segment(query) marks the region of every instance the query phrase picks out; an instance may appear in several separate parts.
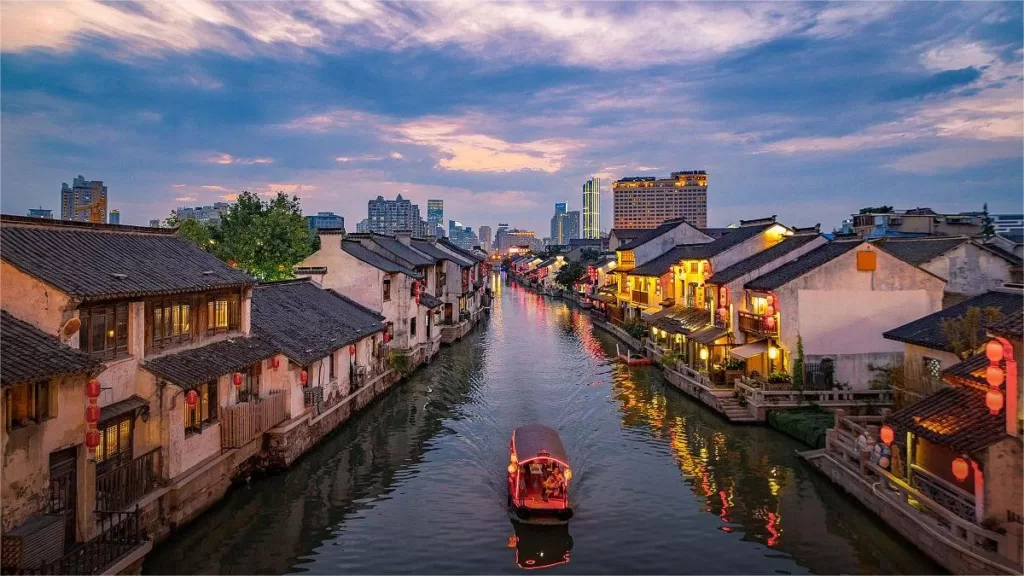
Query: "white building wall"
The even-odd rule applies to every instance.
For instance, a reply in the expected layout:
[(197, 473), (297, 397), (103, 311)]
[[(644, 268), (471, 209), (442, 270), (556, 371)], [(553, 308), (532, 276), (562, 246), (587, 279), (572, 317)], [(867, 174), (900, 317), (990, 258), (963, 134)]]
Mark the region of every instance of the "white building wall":
[(633, 249), (636, 267), (663, 254), (677, 245), (711, 243), (714, 239), (693, 226), (682, 221), (679, 225), (665, 233)]
[(1011, 282), (1011, 264), (1004, 259), (971, 243), (964, 243), (956, 248), (920, 266), (947, 281), (946, 292), (970, 295), (978, 295)]

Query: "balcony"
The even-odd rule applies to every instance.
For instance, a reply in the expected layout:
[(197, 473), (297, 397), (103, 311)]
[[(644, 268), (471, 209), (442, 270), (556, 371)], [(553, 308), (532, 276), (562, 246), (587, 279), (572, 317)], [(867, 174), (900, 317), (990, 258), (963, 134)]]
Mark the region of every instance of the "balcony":
[(738, 311), (739, 328), (742, 332), (758, 336), (771, 337), (777, 337), (779, 333), (778, 330), (778, 321), (770, 328), (766, 327), (764, 323), (764, 316), (743, 311)]
[(159, 470), (161, 451), (159, 447), (145, 454), (96, 476), (96, 511), (111, 512), (124, 510), (130, 505), (138, 501), (155, 488), (159, 479)]
[(632, 302), (643, 305), (647, 305), (649, 301), (649, 293), (637, 290), (633, 290), (631, 296)]
[(275, 391), (262, 398), (221, 409), (221, 415), (220, 419), (222, 448), (238, 448), (259, 437), (262, 433), (287, 419), (287, 395), (280, 391)]

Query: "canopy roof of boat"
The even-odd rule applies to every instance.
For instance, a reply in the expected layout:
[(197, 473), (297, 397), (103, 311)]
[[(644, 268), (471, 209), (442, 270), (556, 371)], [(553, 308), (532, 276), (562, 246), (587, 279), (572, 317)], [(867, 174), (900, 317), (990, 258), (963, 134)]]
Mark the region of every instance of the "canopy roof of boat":
[(532, 424), (515, 429), (513, 433), (513, 444), (518, 460), (522, 462), (541, 456), (551, 457), (567, 465), (568, 461), (565, 450), (558, 434), (553, 428), (538, 424)]

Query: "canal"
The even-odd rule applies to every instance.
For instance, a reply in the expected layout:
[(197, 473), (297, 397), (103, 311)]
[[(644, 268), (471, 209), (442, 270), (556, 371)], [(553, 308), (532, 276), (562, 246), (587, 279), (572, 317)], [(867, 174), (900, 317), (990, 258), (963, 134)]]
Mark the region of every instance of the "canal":
[[(667, 385), (654, 367), (626, 369), (613, 363), (616, 339), (592, 326), (587, 315), (562, 303), (498, 281), (492, 316), (472, 333), (359, 414), (287, 472), (253, 480), (154, 550), (144, 564), (145, 573), (509, 573), (569, 558), (549, 571), (571, 573), (938, 573), (940, 569), (794, 455), (804, 446), (768, 428), (734, 426)], [(505, 513), (508, 446), (511, 429), (529, 422), (547, 423), (559, 430), (575, 471), (570, 492), (577, 515), (565, 529), (529, 530), (513, 524)]]

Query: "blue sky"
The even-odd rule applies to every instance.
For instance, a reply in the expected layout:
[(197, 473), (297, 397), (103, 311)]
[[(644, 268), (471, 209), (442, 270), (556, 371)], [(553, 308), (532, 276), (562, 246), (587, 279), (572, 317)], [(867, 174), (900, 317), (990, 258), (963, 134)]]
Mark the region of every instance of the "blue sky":
[(629, 175), (666, 175), (672, 170), (708, 169), (710, 225), (775, 214), (786, 224), (834, 226), (862, 205), (926, 206), (953, 212), (979, 209), (986, 200), (993, 212), (1022, 212), (1024, 108), (1020, 3), (495, 3), (226, 3), (192, 0), (178, 3), (6, 2), (0, 5), (0, 209), (17, 215), (39, 205), (58, 210), (60, 184), (79, 174), (106, 182), (124, 223), (144, 224), (180, 205), (208, 204), (246, 189), (266, 193), (282, 190), (300, 195), (305, 211), (332, 210), (344, 215), (350, 229), (366, 214), (367, 199), (401, 193), (425, 208), (426, 198), (443, 197), (447, 216), (475, 226), (503, 221), (544, 232), (557, 200), (579, 210), (582, 182), (593, 173), (605, 179), (603, 228), (611, 227), (610, 180)]

